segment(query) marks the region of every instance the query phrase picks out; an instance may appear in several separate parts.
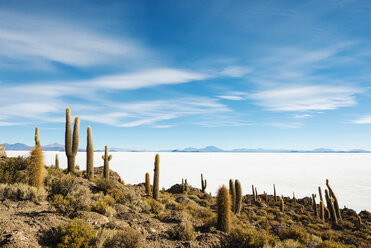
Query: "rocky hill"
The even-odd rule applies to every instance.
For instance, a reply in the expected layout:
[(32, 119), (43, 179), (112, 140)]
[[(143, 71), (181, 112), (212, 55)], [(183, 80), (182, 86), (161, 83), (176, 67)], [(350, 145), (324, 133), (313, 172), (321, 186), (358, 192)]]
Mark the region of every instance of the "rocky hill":
[(298, 199), (283, 197), (284, 206), (282, 210), (281, 199), (272, 195), (248, 195), (243, 195), (241, 212), (237, 214), (231, 213), (232, 228), (229, 234), (218, 230), (217, 207), (216, 198), (189, 185), (185, 191), (183, 185), (175, 185), (167, 190), (161, 190), (157, 201), (147, 194), (144, 184), (126, 185), (117, 173), (110, 171), (110, 179), (102, 179), (103, 167), (94, 168), (94, 179), (88, 180), (84, 171), (77, 170), (74, 174), (67, 174), (63, 170), (55, 168), (47, 168), (43, 187), (37, 188), (29, 186), (27, 182), (29, 158), (14, 158), (0, 159), (0, 247), (152, 247), (371, 247), (371, 214), (365, 210), (358, 214), (350, 209), (340, 209), (342, 218), (336, 223), (328, 219), (322, 221), (320, 217), (316, 217), (310, 198)]

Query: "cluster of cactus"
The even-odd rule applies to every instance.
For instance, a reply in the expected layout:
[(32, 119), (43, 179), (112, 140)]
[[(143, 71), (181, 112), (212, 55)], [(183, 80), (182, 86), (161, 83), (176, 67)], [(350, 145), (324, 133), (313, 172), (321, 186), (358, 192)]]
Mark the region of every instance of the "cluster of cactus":
[(187, 179), (182, 179), (181, 190), (183, 194), (188, 194), (189, 190), (189, 185)]
[(236, 179), (234, 182), (233, 179), (230, 179), (229, 182), (229, 191), (231, 198), (231, 209), (233, 213), (238, 214), (240, 213), (242, 206), (242, 188), (240, 183), (239, 180)]
[(77, 154), (78, 150), (79, 142), (79, 130), (80, 120), (79, 116), (75, 117), (73, 134), (73, 138), (72, 139), (71, 120), (71, 112), (70, 107), (66, 108), (66, 119), (65, 140), (65, 151), (68, 161), (68, 169), (67, 167), (68, 172), (75, 172), (75, 158)]
[(207, 183), (206, 179), (203, 179), (203, 175), (201, 172), (201, 192), (204, 193), (205, 193), (206, 187), (207, 187)]

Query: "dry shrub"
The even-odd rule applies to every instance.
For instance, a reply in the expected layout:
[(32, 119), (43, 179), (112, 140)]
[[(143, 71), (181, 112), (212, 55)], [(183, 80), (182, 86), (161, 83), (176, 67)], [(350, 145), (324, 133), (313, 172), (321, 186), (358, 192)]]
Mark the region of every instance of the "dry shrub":
[(145, 198), (145, 200), (150, 206), (150, 211), (155, 214), (159, 214), (160, 212), (164, 210), (164, 205), (152, 198)]
[(92, 203), (92, 210), (96, 212), (104, 215), (109, 217), (115, 214), (115, 209), (112, 207), (115, 203), (115, 201), (111, 196), (107, 195), (99, 198), (99, 199)]
[(141, 237), (142, 237), (141, 233), (137, 231), (134, 228), (130, 227), (125, 230), (121, 231), (120, 229), (112, 238), (107, 239), (105, 243), (104, 242), (104, 247), (109, 248), (137, 248), (141, 247)]
[(10, 199), (20, 201), (24, 201), (28, 200), (32, 201), (36, 203), (43, 201), (46, 199), (47, 194), (44, 188), (39, 188), (30, 186), (26, 184), (18, 183), (14, 184), (0, 184), (0, 200)]
[(318, 245), (317, 248), (341, 248), (345, 247), (345, 246), (339, 243), (334, 242), (329, 240), (327, 240), (323, 242)]
[(307, 243), (309, 239), (309, 235), (305, 229), (301, 227), (297, 226), (292, 226), (288, 228), (284, 228), (279, 231), (279, 234), (278, 234), (281, 239), (281, 240), (290, 239), (296, 240), (301, 242), (303, 243)]
[(59, 226), (58, 236), (59, 241), (57, 245), (58, 248), (82, 248), (93, 247), (96, 235), (96, 231), (94, 230), (92, 226), (86, 224), (84, 220), (75, 218), (68, 224)]
[(115, 182), (113, 180), (104, 178), (102, 177), (100, 177), (94, 180), (96, 184), (96, 185), (99, 190), (104, 192), (104, 194), (109, 193), (107, 192), (113, 189), (116, 188)]
[(29, 158), (18, 156), (19, 157), (7, 158), (3, 160), (0, 160), (0, 183), (5, 183), (9, 184), (16, 183), (26, 183), (27, 181), (25, 170), (26, 169), (28, 164), (29, 164)]
[(174, 226), (173, 227), (169, 232), (169, 236), (171, 239), (178, 240), (186, 241), (187, 240), (193, 240), (195, 237), (195, 233), (194, 228), (191, 222), (187, 221), (184, 221)]
[(243, 225), (237, 225), (232, 231), (227, 241), (226, 247), (235, 248), (259, 248), (264, 246), (265, 245), (269, 244), (273, 244), (276, 242), (275, 241), (274, 237), (269, 234), (264, 230), (259, 230), (253, 229)]

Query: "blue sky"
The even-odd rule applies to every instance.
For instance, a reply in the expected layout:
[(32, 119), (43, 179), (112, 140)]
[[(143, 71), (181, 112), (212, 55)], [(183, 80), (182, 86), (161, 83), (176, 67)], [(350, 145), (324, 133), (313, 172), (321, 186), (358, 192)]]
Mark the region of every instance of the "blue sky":
[(41, 139), (44, 144), (56, 142), (64, 144), (65, 107), (70, 106), (73, 114), (81, 117), (80, 139), (81, 147), (85, 147), (86, 127), (92, 125), (95, 147), (100, 149), (106, 144), (112, 147), (143, 149), (164, 149), (214, 145), (227, 149), (243, 147), (250, 148), (274, 148), (311, 149), (321, 147), (337, 149), (371, 149), (371, 69), (371, 15), (371, 3), (367, 1), (192, 1), (15, 1), (0, 1), (0, 143), (22, 142), (33, 145), (33, 128), (39, 125)]

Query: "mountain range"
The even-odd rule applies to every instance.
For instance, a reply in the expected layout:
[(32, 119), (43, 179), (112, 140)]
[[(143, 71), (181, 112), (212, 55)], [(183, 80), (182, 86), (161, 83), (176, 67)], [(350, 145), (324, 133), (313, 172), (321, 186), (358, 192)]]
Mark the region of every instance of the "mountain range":
[[(114, 147), (110, 148), (110, 152), (224, 152), (247, 153), (370, 153), (371, 151), (361, 149), (345, 150), (336, 150), (325, 148), (319, 148), (311, 150), (301, 150), (279, 149), (264, 149), (260, 148), (256, 149), (241, 148), (229, 150), (224, 150), (219, 148), (215, 146), (209, 146), (202, 148), (196, 148), (190, 147), (182, 149), (164, 150), (152, 151), (154, 150), (141, 150), (118, 148)], [(7, 151), (24, 151), (31, 150), (33, 147), (22, 143), (18, 143), (12, 144), (5, 143), (3, 144)], [(52, 143), (54, 144), (49, 144), (42, 147), (44, 151), (64, 151), (64, 145), (56, 143)], [(98, 148), (97, 152), (102, 152), (105, 150), (99, 150)], [(79, 151), (85, 151), (85, 149), (79, 149)]]

